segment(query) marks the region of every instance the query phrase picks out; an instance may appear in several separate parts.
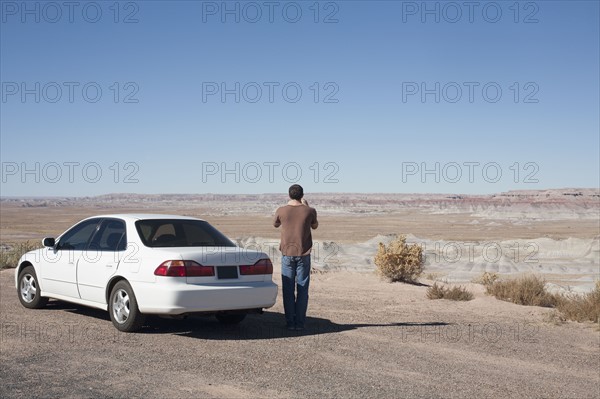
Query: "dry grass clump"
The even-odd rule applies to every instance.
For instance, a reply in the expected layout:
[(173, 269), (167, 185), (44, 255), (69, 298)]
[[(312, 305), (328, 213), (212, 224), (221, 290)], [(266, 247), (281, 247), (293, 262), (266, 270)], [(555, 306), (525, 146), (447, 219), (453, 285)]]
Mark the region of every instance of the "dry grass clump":
[(473, 279), (472, 282), (477, 284), (481, 284), (485, 286), (491, 285), (499, 279), (499, 277), (497, 273), (484, 272), (480, 277), (476, 278)]
[(499, 299), (522, 305), (548, 307), (555, 308), (560, 314), (554, 313), (551, 318), (556, 322), (563, 320), (571, 320), (580, 322), (587, 321), (598, 323), (600, 316), (600, 281), (597, 281), (593, 291), (582, 295), (575, 294), (565, 295), (555, 294), (548, 292), (545, 288), (545, 281), (540, 277), (533, 275), (529, 275), (514, 280), (496, 281), (486, 285), (486, 293), (494, 296)]
[(560, 325), (564, 324), (567, 320), (563, 314), (557, 310), (553, 309), (548, 313), (544, 316), (543, 320), (548, 323), (556, 325)]
[(557, 308), (567, 319), (580, 322), (585, 321), (599, 322), (600, 314), (600, 280), (596, 282), (594, 291), (581, 295), (572, 295), (561, 297), (557, 304)]
[(392, 282), (396, 282), (400, 281), (405, 282), (414, 283), (423, 271), (423, 264), (422, 247), (416, 244), (410, 245), (406, 244), (406, 236), (400, 235), (386, 247), (383, 243), (379, 243), (378, 251), (374, 259), (379, 274)]
[(455, 286), (451, 288), (445, 287), (434, 282), (433, 286), (429, 287), (427, 291), (427, 295), (428, 299), (445, 299), (457, 301), (468, 301), (473, 299), (473, 295), (471, 292), (467, 291), (465, 287), (461, 286)]
[(38, 244), (30, 241), (22, 242), (13, 245), (7, 246), (2, 245), (2, 249), (0, 249), (0, 269), (11, 268), (15, 268), (20, 257), (27, 252), (42, 247)]
[(425, 275), (426, 280), (437, 281), (440, 276), (440, 274), (436, 273), (429, 273)]
[(494, 296), (499, 299), (517, 304), (531, 306), (556, 307), (560, 298), (558, 295), (552, 294), (546, 291), (544, 279), (534, 275), (528, 275), (517, 279), (501, 281), (494, 281), (493, 283), (486, 285), (486, 293)]

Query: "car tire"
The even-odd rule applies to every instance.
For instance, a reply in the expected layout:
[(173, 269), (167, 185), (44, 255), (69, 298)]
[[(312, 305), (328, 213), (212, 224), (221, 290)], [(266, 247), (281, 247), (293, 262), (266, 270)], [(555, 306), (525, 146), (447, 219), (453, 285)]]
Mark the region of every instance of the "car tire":
[(133, 290), (127, 281), (121, 280), (114, 285), (109, 298), (108, 308), (111, 320), (113, 324), (119, 331), (126, 332), (133, 332), (139, 330), (143, 325), (146, 317), (139, 310)]
[(44, 307), (48, 301), (48, 297), (42, 297), (36, 273), (32, 265), (23, 268), (19, 274), (18, 281), (18, 294), (19, 300), (24, 307), (32, 309), (39, 309)]
[(233, 325), (241, 323), (245, 318), (246, 314), (224, 313), (220, 313), (215, 315), (215, 316), (220, 323), (227, 325)]

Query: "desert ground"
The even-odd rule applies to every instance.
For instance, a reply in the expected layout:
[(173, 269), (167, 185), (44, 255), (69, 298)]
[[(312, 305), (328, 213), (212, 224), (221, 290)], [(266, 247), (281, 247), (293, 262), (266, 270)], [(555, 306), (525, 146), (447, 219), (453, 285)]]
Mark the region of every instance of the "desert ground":
[[(458, 398), (467, 397), (594, 398), (600, 396), (600, 326), (589, 323), (554, 323), (551, 309), (514, 305), (485, 295), (483, 286), (470, 282), (486, 270), (506, 276), (534, 273), (543, 276), (556, 291), (586, 292), (599, 277), (600, 195), (598, 190), (570, 189), (560, 190), (513, 192), (485, 196), (354, 194), (315, 194), (306, 198), (319, 212), (320, 228), (314, 232), (314, 265), (307, 331), (298, 332), (285, 331), (281, 299), (262, 315), (252, 315), (237, 327), (224, 327), (211, 318), (196, 317), (181, 321), (151, 318), (140, 334), (123, 334), (114, 329), (106, 313), (53, 300), (44, 310), (28, 310), (20, 306), (14, 288), (14, 271), (10, 269), (0, 271), (0, 353), (2, 381), (0, 397), (199, 397), (222, 398), (269, 397), (421, 397)], [(287, 199), (280, 195), (116, 195), (78, 198), (3, 198), (0, 204), (0, 242), (5, 249), (20, 241), (57, 235), (82, 218), (93, 215), (128, 212), (185, 214), (206, 219), (242, 246), (261, 248), (272, 256), (276, 271), (273, 279), (279, 284), (278, 231), (271, 226), (272, 212)], [(409, 242), (424, 246), (426, 261), (421, 285), (389, 283), (376, 276), (372, 258), (380, 242), (387, 243), (397, 234), (406, 234)], [(426, 290), (434, 280), (466, 286), (476, 297), (468, 302), (426, 299)]]

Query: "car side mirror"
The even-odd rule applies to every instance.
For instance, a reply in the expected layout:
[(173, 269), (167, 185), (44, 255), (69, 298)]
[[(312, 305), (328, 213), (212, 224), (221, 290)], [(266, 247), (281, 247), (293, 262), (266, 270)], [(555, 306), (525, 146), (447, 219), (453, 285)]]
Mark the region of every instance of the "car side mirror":
[(47, 237), (42, 240), (42, 243), (44, 247), (54, 247), (55, 245), (55, 238), (49, 237)]

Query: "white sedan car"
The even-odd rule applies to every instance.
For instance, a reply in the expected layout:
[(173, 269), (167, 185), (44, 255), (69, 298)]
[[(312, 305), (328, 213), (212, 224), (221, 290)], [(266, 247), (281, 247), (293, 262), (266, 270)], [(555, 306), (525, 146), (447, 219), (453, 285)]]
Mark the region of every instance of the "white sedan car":
[(91, 217), (81, 221), (56, 238), (43, 238), (44, 248), (28, 252), (19, 261), (14, 278), (20, 302), (27, 308), (41, 308), (52, 298), (107, 310), (115, 327), (122, 331), (135, 331), (143, 325), (146, 314), (180, 317), (192, 313), (214, 314), (222, 323), (240, 323), (247, 313), (259, 313), (275, 304), (278, 289), (272, 280), (273, 267), (267, 253), (240, 248), (207, 222), (199, 219), (170, 215), (138, 214), (117, 214)]

